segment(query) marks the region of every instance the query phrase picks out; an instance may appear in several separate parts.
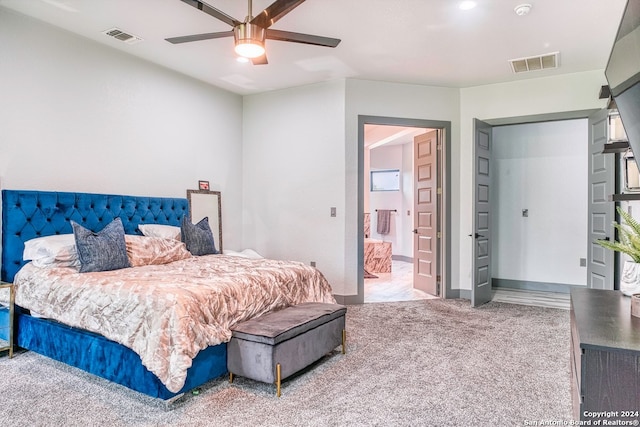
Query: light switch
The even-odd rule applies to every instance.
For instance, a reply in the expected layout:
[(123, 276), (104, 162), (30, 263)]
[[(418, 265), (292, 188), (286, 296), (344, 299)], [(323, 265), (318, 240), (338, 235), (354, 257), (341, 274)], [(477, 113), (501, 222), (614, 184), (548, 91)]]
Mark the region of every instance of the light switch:
[(528, 209), (523, 209), (522, 212), (522, 217), (528, 217)]
[(336, 217), (336, 207), (331, 207), (330, 210), (330, 216), (332, 217)]

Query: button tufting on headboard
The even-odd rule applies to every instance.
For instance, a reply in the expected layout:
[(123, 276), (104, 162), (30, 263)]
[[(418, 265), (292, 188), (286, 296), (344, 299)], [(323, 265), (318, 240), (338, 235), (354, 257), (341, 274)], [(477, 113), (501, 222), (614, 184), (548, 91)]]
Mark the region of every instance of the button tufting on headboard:
[[(23, 191), (17, 190), (2, 190), (2, 280), (12, 281), (15, 274), (24, 263), (22, 256), (25, 241), (40, 236), (64, 234), (72, 233), (70, 219), (94, 231), (98, 231), (116, 217), (122, 218), (126, 234), (140, 234), (138, 223), (156, 223), (179, 226), (181, 218), (188, 210), (188, 202), (186, 198), (163, 198), (83, 193)], [(176, 209), (181, 213), (176, 215)]]

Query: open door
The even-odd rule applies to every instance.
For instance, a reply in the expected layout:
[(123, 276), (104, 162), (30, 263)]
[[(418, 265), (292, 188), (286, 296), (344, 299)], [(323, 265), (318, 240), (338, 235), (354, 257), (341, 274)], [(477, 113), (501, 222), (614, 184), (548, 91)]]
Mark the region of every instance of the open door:
[(439, 214), (438, 214), (440, 191), (438, 191), (438, 148), (439, 130), (434, 130), (414, 137), (414, 214), (413, 287), (439, 297), (440, 292), (439, 285)]
[(614, 220), (614, 202), (609, 201), (609, 195), (615, 194), (615, 154), (609, 153), (603, 154), (604, 145), (607, 140), (608, 110), (604, 109), (591, 115), (588, 120), (589, 132), (588, 185), (588, 240), (587, 263), (587, 287), (598, 289), (614, 289), (614, 252), (604, 248), (595, 243), (598, 239), (608, 240), (614, 238), (614, 230), (612, 224)]
[(491, 259), (490, 196), (491, 176), (490, 172), (491, 164), (492, 126), (479, 120), (475, 119), (474, 124), (474, 179), (473, 232), (470, 236), (473, 240), (472, 282), (471, 305), (476, 307), (490, 301), (492, 297), (491, 272)]

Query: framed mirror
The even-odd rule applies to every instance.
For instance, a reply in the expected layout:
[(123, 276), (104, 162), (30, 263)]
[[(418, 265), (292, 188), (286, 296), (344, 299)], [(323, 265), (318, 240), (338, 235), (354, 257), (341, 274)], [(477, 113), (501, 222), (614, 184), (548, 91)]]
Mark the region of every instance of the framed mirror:
[(216, 242), (216, 247), (221, 254), (223, 251), (222, 226), (221, 199), (221, 194), (219, 191), (201, 190), (187, 190), (187, 196), (189, 207), (189, 213), (192, 223), (198, 223), (203, 217), (208, 217), (208, 221)]

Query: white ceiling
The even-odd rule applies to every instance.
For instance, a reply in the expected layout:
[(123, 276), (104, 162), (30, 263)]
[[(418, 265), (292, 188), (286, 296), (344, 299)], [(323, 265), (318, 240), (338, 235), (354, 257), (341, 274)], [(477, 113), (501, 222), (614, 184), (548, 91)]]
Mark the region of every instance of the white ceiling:
[[(0, 0), (0, 6), (10, 9), (239, 94), (249, 94), (341, 78), (353, 78), (450, 87), (467, 87), (530, 78), (601, 69), (605, 67), (626, 0), (477, 0), (478, 6), (470, 11), (459, 10), (459, 0), (308, 0), (273, 25), (277, 29), (339, 38), (343, 41), (336, 49), (277, 41), (267, 41), (268, 66), (237, 63), (233, 50), (233, 38), (225, 38), (175, 45), (165, 42), (165, 38), (192, 34), (230, 30), (226, 24), (178, 0)], [(547, 53), (560, 51), (560, 68), (515, 75), (511, 71), (508, 60)], [(247, 2), (243, 0), (208, 0), (209, 4), (242, 21), (247, 13)], [(101, 33), (115, 26), (145, 40), (129, 46)], [(514, 6), (529, 2), (533, 6), (528, 16), (516, 16)], [(270, 4), (272, 0), (253, 0), (254, 16)]]

